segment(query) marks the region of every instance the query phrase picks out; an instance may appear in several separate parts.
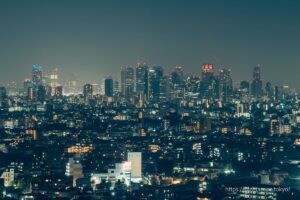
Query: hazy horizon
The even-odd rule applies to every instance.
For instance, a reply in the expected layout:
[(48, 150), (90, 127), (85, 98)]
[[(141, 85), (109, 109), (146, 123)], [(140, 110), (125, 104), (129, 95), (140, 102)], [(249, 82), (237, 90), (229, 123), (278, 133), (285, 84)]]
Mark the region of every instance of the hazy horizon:
[(235, 82), (242, 80), (251, 80), (253, 67), (257, 64), (261, 64), (263, 81), (281, 85), (286, 84), (293, 88), (298, 88), (299, 83), (298, 78), (300, 71), (300, 60), (298, 60), (300, 27), (298, 25), (300, 2), (279, 0), (253, 1), (162, 1), (123, 1), (115, 0), (111, 1), (77, 0), (51, 1), (21, 0), (2, 0), (0, 4), (0, 24), (2, 25), (0, 35), (0, 80), (2, 84), (15, 80), (20, 83), (24, 78), (31, 78), (31, 65), (42, 65), (48, 72), (53, 68), (58, 68), (61, 82), (70, 79), (71, 74), (75, 74), (81, 82), (99, 82), (107, 75), (112, 75), (114, 79), (120, 79), (120, 66), (131, 65), (135, 66), (137, 62), (145, 62), (150, 65), (162, 65), (167, 73), (177, 65), (183, 65), (186, 72), (200, 75), (201, 64), (206, 62), (213, 63), (217, 68), (222, 67), (230, 68)]

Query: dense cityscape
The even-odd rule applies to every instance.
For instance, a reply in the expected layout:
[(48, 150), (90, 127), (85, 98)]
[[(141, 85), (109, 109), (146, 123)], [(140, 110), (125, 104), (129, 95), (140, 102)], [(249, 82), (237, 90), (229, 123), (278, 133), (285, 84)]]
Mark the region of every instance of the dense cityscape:
[(109, 75), (99, 84), (89, 83), (80, 86), (75, 78), (69, 81), (60, 80), (59, 69), (34, 65), (31, 69), (32, 77), (23, 81), (22, 87), (13, 82), (0, 86), (0, 199), (42, 200), (53, 199), (126, 199), (155, 200), (190, 199), (204, 200), (235, 199), (300, 199), (300, 104), (298, 91), (288, 86), (275, 85), (270, 82), (262, 81), (263, 74), (261, 70), (264, 66), (257, 65), (253, 67), (252, 81), (232, 81), (231, 70), (208, 63), (200, 64), (198, 68), (200, 76), (191, 74), (182, 66), (175, 66), (172, 71), (165, 71), (164, 67), (139, 63), (134, 66), (126, 66), (121, 68), (116, 80)]

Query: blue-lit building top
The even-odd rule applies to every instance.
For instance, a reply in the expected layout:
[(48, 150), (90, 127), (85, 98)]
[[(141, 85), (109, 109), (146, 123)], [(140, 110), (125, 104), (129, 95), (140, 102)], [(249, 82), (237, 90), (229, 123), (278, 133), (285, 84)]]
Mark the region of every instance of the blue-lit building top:
[(32, 79), (33, 85), (36, 89), (37, 86), (42, 84), (42, 68), (41, 66), (33, 65), (32, 68)]
[(42, 66), (33, 65), (32, 67), (32, 71), (41, 71), (42, 70)]

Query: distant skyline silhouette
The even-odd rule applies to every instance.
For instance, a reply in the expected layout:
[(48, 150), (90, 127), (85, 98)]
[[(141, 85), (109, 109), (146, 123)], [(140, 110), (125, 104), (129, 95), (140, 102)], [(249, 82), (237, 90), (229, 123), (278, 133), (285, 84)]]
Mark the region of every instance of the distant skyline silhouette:
[(299, 88), (300, 61), (299, 56), (300, 48), (299, 1), (269, 0), (236, 1), (232, 0), (226, 1), (198, 1), (194, 0), (182, 1), (163, 1), (159, 0), (145, 1), (132, 0), (128, 1), (114, 0), (106, 1), (86, 0), (55, 0), (49, 1), (27, 0), (1, 0), (0, 5), (0, 80), (2, 84), (15, 80), (19, 83), (26, 78), (31, 78), (31, 65), (42, 65), (47, 72), (54, 68), (59, 68), (60, 82), (65, 83), (74, 73), (81, 83), (88, 82), (95, 82), (100, 83), (105, 76), (112, 75), (114, 79), (119, 79), (121, 66), (131, 65), (135, 66), (137, 62), (146, 62), (149, 66), (160, 65), (168, 72), (177, 65), (182, 65), (187, 72), (199, 75), (202, 63), (213, 63), (216, 68), (223, 67), (230, 68), (234, 81), (247, 80), (252, 80), (253, 67), (257, 64), (261, 64), (263, 81), (281, 85), (287, 84), (292, 87)]

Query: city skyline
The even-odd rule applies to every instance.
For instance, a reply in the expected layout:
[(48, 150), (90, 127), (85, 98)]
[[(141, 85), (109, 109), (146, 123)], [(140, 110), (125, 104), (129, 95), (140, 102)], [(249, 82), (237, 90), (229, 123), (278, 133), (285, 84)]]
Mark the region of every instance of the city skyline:
[(5, 200), (153, 200), (221, 200), (236, 199), (300, 200), (300, 88), (298, 75), (300, 74), (299, 46), (300, 40), (300, 1), (272, 0), (185, 0), (50, 0), (0, 0), (0, 199)]
[[(189, 3), (177, 2), (172, 3), (155, 1), (147, 2), (130, 1), (127, 7), (120, 1), (89, 1), (85, 3), (81, 1), (52, 1), (45, 4), (37, 1), (1, 1), (0, 12), (3, 29), (0, 34), (0, 54), (1, 84), (15, 80), (22, 80), (30, 77), (29, 67), (36, 64), (49, 68), (59, 68), (62, 80), (69, 80), (73, 73), (83, 82), (101, 82), (106, 75), (113, 75), (113, 79), (119, 79), (116, 75), (122, 66), (143, 62), (153, 65), (163, 66), (168, 71), (178, 65), (184, 66), (187, 71), (200, 76), (200, 68), (203, 63), (212, 63), (218, 66), (232, 69), (232, 76), (234, 80), (251, 80), (252, 67), (259, 63), (262, 67), (263, 80), (280, 85), (287, 85), (298, 88), (297, 74), (300, 72), (298, 67), (300, 63), (297, 58), (299, 35), (300, 30), (297, 25), (299, 2), (265, 1), (238, 2), (232, 1), (211, 1), (207, 2), (189, 1)], [(281, 75), (289, 72), (289, 79)]]
[[(34, 65), (31, 68), (31, 78), (26, 78), (18, 84), (18, 81), (7, 82), (6, 84), (0, 83), (0, 86), (23, 90), (26, 88), (26, 90), (30, 87), (34, 89), (40, 86), (52, 88), (52, 95), (55, 95), (57, 87), (61, 91), (61, 95), (70, 93), (63, 90), (63, 88), (67, 90), (71, 89), (77, 91), (73, 94), (84, 94), (85, 88), (86, 86), (93, 87), (91, 94), (101, 94), (110, 97), (117, 92), (121, 92), (126, 97), (125, 93), (133, 95), (145, 94), (147, 96), (151, 86), (149, 85), (151, 81), (159, 79), (164, 80), (170, 79), (171, 82), (180, 84), (184, 82), (187, 84), (189, 79), (196, 79), (202, 82), (202, 89), (199, 87), (199, 92), (202, 93), (207, 89), (208, 85), (205, 85), (207, 73), (219, 82), (216, 83), (221, 89), (217, 92), (224, 93), (224, 86), (227, 94), (227, 88), (231, 91), (234, 90), (243, 89), (245, 83), (249, 84), (248, 88), (252, 95), (256, 96), (256, 95), (260, 96), (264, 94), (270, 95), (275, 91), (267, 91), (268, 89), (276, 87), (283, 88), (289, 88), (296, 92), (299, 90), (293, 86), (285, 85), (277, 85), (267, 80), (263, 80), (261, 73), (261, 67), (259, 63), (253, 67), (253, 71), (252, 78), (245, 80), (234, 80), (232, 77), (232, 73), (231, 69), (223, 67), (223, 68), (217, 67), (213, 64), (209, 63), (203, 63), (200, 70), (200, 75), (197, 75), (186, 72), (183, 66), (176, 66), (170, 71), (165, 71), (164, 67), (155, 65), (156, 66), (149, 66), (145, 63), (137, 63), (136, 66), (128, 65), (121, 68), (118, 75), (114, 75), (119, 78), (114, 79), (112, 75), (108, 75), (98, 82), (83, 82), (73, 75), (72, 79), (68, 80), (60, 80), (59, 68), (50, 69), (46, 69), (42, 66)], [(161, 84), (154, 87), (160, 88)], [(127, 84), (126, 80), (130, 81)], [(160, 84), (158, 81), (156, 84)], [(126, 92), (125, 90), (130, 90)]]

